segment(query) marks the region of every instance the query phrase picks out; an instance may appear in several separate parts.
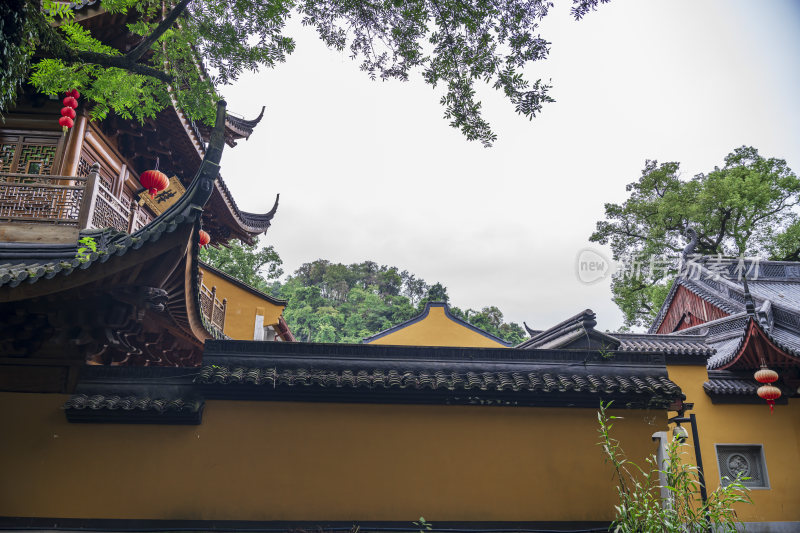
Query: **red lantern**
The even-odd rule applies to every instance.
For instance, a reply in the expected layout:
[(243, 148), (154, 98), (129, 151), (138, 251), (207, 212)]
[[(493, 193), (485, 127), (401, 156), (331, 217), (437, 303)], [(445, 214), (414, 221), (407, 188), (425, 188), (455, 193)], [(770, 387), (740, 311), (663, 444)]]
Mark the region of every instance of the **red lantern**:
[(199, 244), (202, 248), (203, 247), (210, 243), (211, 238), (209, 233), (203, 230), (199, 230)]
[(778, 373), (762, 365), (761, 369), (754, 373), (754, 377), (756, 381), (763, 384), (767, 384), (772, 383), (778, 380)]
[(75, 89), (65, 92), (66, 96), (63, 101), (64, 106), (61, 111), (62, 116), (59, 120), (59, 124), (63, 127), (62, 128), (65, 135), (69, 128), (73, 127), (74, 123), (73, 121), (76, 116), (75, 109), (78, 107), (77, 96), (72, 96), (76, 94), (79, 95)]
[(767, 384), (762, 386), (758, 388), (757, 392), (758, 396), (765, 400), (770, 407), (770, 411), (773, 412), (775, 400), (781, 397), (781, 393), (780, 389), (772, 385)]
[(71, 96), (76, 99), (80, 98), (80, 94), (78, 90), (77, 89), (73, 89), (66, 92), (67, 97), (68, 96)]
[(141, 185), (148, 190), (152, 198), (155, 198), (156, 194), (166, 189), (169, 184), (169, 180), (165, 174), (156, 169), (157, 170), (149, 170), (142, 173), (139, 178)]

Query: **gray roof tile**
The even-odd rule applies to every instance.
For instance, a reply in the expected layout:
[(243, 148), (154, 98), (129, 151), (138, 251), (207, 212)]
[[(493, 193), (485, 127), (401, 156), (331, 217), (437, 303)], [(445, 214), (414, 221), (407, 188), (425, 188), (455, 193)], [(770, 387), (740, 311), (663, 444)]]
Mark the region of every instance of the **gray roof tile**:
[(401, 369), (383, 370), (322, 370), (310, 368), (278, 369), (274, 367), (250, 367), (218, 365), (202, 367), (196, 381), (205, 384), (249, 384), (269, 387), (288, 386), (339, 388), (368, 388), (427, 389), (497, 391), (562, 392), (568, 391), (596, 393), (601, 392), (646, 393), (660, 392), (670, 394), (677, 394), (680, 388), (664, 376), (631, 376), (592, 374), (582, 376), (577, 374), (538, 372), (477, 372), (405, 371)]

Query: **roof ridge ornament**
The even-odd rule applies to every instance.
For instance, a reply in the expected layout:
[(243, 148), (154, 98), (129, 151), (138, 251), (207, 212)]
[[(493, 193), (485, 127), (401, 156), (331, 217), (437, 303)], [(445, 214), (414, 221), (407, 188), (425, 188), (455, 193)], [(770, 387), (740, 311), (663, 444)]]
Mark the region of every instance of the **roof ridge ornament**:
[(695, 250), (698, 242), (698, 235), (695, 229), (691, 225), (687, 225), (682, 235), (689, 240), (688, 241), (682, 252), (681, 256), (682, 262), (682, 267), (686, 265), (689, 257), (695, 254)]

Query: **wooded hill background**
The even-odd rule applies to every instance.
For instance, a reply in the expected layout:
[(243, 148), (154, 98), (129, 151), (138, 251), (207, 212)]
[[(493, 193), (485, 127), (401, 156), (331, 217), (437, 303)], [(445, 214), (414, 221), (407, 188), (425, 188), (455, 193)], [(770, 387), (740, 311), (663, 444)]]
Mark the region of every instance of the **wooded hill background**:
[[(369, 261), (347, 265), (320, 259), (302, 265), (282, 282), (277, 279), (283, 274), (280, 257), (273, 247), (249, 246), (237, 243), (227, 248), (206, 248), (201, 253), (201, 260), (268, 294), (288, 301), (284, 316), (296, 339), (309, 342), (359, 343), (365, 338), (412, 318), (421, 312), (428, 301), (449, 301), (446, 286), (439, 282), (431, 284), (406, 270)], [(449, 307), (453, 315), (515, 345), (528, 338), (519, 324), (505, 322), (501, 310), (491, 305), (478, 310)]]

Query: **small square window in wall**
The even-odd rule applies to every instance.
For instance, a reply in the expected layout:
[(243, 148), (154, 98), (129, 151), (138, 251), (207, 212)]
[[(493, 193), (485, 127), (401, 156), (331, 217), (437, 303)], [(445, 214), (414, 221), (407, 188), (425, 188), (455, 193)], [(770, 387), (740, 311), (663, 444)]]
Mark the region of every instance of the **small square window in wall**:
[(770, 489), (763, 449), (762, 445), (724, 444), (716, 444), (717, 457), (722, 485), (725, 486), (739, 475), (744, 478), (743, 484), (747, 487), (757, 489)]

